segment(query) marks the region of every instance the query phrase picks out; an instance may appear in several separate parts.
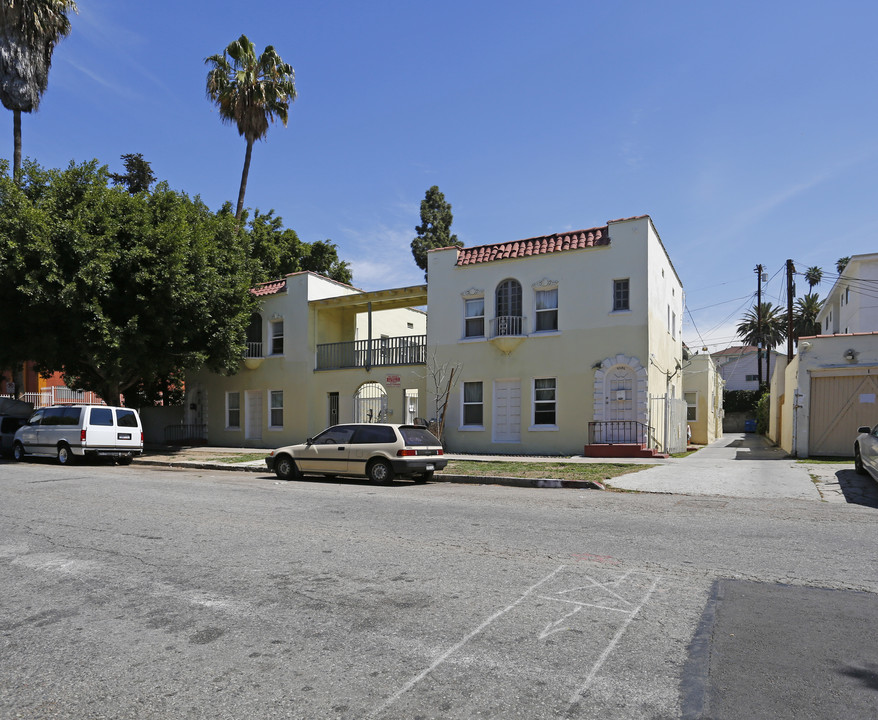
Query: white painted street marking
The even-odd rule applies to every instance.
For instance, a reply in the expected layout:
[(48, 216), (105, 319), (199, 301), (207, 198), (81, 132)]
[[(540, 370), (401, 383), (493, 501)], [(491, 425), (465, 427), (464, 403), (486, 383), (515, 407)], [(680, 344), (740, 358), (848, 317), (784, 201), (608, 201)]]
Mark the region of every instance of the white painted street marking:
[(398, 699), (408, 692), (433, 671), (441, 665), (450, 657), (502, 616), (517, 606), (538, 588), (546, 583), (566, 567), (561, 565), (548, 575), (530, 587), (516, 600), (494, 614), (466, 636), (459, 642), (447, 650), (428, 667), (410, 680), (402, 688), (389, 698), (378, 708), (366, 717), (375, 717), (395, 703)]
[(613, 651), (620, 640), (631, 623), (655, 590), (661, 578), (657, 576), (637, 607), (631, 612), (623, 624), (616, 633), (611, 641), (601, 654), (584, 681), (571, 696), (568, 706), (568, 714), (573, 707), (579, 702), (582, 697), (588, 690), (598, 672)]

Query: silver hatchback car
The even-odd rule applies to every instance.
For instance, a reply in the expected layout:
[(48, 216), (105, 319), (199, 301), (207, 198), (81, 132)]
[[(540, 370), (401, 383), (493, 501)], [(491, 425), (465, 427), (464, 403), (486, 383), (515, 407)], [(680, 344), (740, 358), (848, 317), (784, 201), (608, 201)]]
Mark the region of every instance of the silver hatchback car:
[(425, 482), (431, 479), (435, 471), (443, 469), (447, 464), (440, 441), (423, 426), (387, 424), (352, 424), (334, 425), (313, 438), (308, 438), (304, 444), (290, 445), (276, 449), (266, 459), (267, 467), (281, 479), (293, 479), (305, 474), (318, 474), (331, 477), (338, 476), (366, 477), (378, 484), (390, 483), (396, 476), (408, 477), (416, 482)]

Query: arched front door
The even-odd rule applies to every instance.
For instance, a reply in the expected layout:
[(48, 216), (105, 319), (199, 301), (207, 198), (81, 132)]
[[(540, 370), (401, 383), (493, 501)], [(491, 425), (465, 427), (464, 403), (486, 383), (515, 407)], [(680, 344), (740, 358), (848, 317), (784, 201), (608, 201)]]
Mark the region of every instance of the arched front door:
[(605, 359), (595, 375), (594, 418), (596, 425), (595, 441), (607, 443), (646, 443), (647, 401), (647, 371), (636, 358), (624, 355), (618, 355)]

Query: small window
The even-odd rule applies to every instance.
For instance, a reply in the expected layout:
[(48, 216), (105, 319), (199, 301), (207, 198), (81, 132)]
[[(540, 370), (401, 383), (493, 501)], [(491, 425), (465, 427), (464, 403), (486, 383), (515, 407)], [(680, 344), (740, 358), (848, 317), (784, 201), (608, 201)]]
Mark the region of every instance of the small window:
[(405, 325), (407, 325), (407, 329), (414, 329), (414, 324), (409, 322)]
[(271, 351), (273, 355), (281, 355), (284, 351), (284, 324), (282, 320), (272, 322), (272, 349)]
[(629, 279), (627, 279), (614, 280), (613, 311), (629, 310)]
[(283, 428), (283, 391), (275, 390), (277, 391), (270, 391), (270, 416), (269, 421), (272, 428)]
[(137, 428), (138, 426), (136, 414), (133, 410), (121, 409), (116, 409), (116, 415), (117, 425), (120, 427), (124, 427)]
[(552, 426), (556, 425), (556, 378), (534, 379), (534, 425), (548, 425)]
[(226, 427), (231, 428), (240, 429), (240, 392), (228, 392), (226, 395)]
[(59, 424), (70, 426), (76, 426), (79, 424), (81, 413), (81, 408), (77, 407), (67, 407), (62, 414)]
[(465, 299), (465, 337), (484, 337), (484, 298)]
[(44, 426), (53, 426), (62, 424), (64, 409), (59, 407), (49, 408), (45, 410), (41, 424)]
[(396, 434), (393, 428), (387, 426), (377, 425), (365, 425), (357, 428), (350, 442), (353, 444), (389, 444), (397, 442)]
[(697, 392), (684, 392), (684, 399), (687, 404), (687, 422), (693, 422), (697, 421)]
[(341, 425), (328, 428), (313, 439), (313, 444), (321, 445), (330, 444), (346, 444), (350, 442), (356, 428), (350, 425)]
[(558, 288), (548, 290), (541, 290), (536, 292), (536, 332), (558, 330)]
[(483, 382), (463, 382), (463, 426), (483, 426)]
[(745, 376), (745, 381), (750, 382), (758, 382), (758, 375), (756, 374), (748, 374), (746, 375)]
[(90, 416), (90, 424), (97, 426), (113, 426), (113, 417), (112, 410), (108, 408), (92, 408)]

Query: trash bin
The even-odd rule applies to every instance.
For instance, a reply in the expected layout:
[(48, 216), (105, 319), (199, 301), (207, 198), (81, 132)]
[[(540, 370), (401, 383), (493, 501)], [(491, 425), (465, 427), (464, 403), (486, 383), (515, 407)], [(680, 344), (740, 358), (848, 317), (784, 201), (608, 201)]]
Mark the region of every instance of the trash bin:
[(756, 433), (756, 420), (745, 420), (745, 433)]

